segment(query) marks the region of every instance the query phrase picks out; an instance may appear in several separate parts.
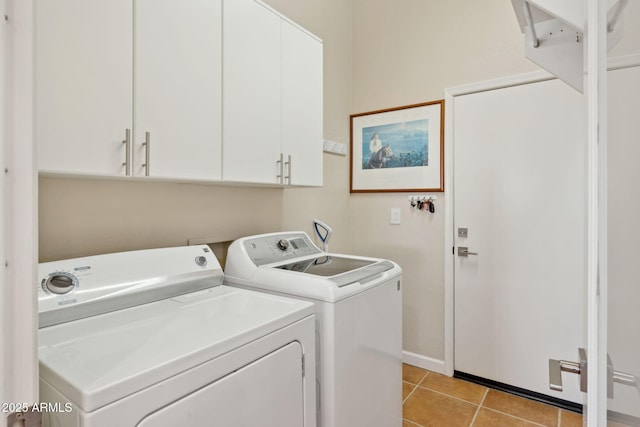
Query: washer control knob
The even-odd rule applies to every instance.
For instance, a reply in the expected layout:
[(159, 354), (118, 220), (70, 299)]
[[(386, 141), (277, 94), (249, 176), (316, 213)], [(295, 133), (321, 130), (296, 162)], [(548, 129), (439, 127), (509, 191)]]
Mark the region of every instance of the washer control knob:
[(285, 239), (280, 239), (277, 244), (278, 248), (284, 251), (286, 251), (287, 250), (289, 246), (289, 242)]
[(49, 276), (45, 283), (46, 289), (56, 294), (65, 294), (69, 292), (74, 288), (77, 283), (77, 279), (73, 276), (67, 273), (54, 273)]
[(205, 256), (198, 256), (195, 258), (195, 262), (198, 266), (202, 267), (205, 267), (207, 264), (207, 260)]

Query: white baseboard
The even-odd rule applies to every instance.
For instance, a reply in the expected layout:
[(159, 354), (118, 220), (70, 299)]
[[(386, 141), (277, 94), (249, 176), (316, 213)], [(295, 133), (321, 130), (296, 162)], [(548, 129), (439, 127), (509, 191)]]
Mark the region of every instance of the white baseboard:
[(403, 363), (426, 369), (430, 371), (446, 375), (445, 370), (445, 364), (444, 360), (440, 360), (407, 351), (403, 351), (402, 354)]

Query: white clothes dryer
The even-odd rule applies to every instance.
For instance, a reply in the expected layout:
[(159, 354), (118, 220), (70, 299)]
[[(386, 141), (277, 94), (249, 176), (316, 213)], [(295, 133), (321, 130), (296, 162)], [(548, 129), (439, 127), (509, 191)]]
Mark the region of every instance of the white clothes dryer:
[(224, 283), (228, 285), (314, 302), (316, 321), (317, 380), (319, 385), (319, 425), (326, 427), (397, 427), (402, 425), (402, 315), (401, 268), (393, 261), (356, 256), (325, 253), (314, 245), (305, 232), (285, 232), (246, 237), (232, 243), (227, 254)]
[(40, 368), (40, 399), (59, 411), (44, 414), (44, 425), (65, 427), (134, 426), (147, 427), (204, 426), (245, 427), (250, 426), (295, 427), (316, 425), (314, 325), (313, 307), (310, 303), (223, 286), (220, 264), (206, 245), (136, 251), (39, 264), (39, 298), (40, 326), (38, 337)]

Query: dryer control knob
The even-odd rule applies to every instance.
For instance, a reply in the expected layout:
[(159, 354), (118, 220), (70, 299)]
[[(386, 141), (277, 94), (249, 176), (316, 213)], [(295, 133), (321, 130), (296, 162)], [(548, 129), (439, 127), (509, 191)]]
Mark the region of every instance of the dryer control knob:
[(283, 239), (280, 239), (277, 244), (278, 248), (284, 251), (286, 251), (287, 250), (289, 246), (289, 242), (287, 240)]
[(62, 273), (57, 273), (49, 276), (45, 283), (46, 289), (56, 294), (65, 294), (69, 292), (73, 289), (77, 282), (77, 281), (73, 275)]
[(205, 267), (207, 264), (207, 260), (205, 256), (198, 256), (195, 258), (195, 262), (198, 266), (202, 267)]

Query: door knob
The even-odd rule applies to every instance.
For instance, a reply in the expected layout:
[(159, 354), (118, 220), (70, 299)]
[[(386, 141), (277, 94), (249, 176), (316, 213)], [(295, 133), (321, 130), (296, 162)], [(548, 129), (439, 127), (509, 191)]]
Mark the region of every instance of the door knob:
[(562, 360), (549, 359), (549, 385), (550, 389), (561, 392), (563, 391), (562, 375), (561, 374), (562, 371), (577, 374), (580, 376), (580, 388), (582, 392), (587, 392), (587, 370), (586, 351), (581, 348), (578, 349), (579, 355), (579, 363)]
[(478, 255), (478, 253), (473, 252), (469, 252), (469, 248), (467, 247), (458, 246), (458, 256), (461, 257), (466, 257), (470, 255)]
[[(586, 356), (586, 352), (583, 348), (579, 348), (579, 363), (560, 360), (549, 359), (549, 385), (550, 389), (558, 391), (563, 391), (562, 379), (561, 372), (563, 371), (578, 374), (580, 377), (580, 390), (587, 393), (587, 381), (588, 365)], [(607, 354), (607, 394), (608, 398), (613, 398), (613, 383), (618, 383), (634, 387), (640, 392), (640, 383), (637, 378), (633, 375), (621, 372), (614, 371), (612, 361)]]

